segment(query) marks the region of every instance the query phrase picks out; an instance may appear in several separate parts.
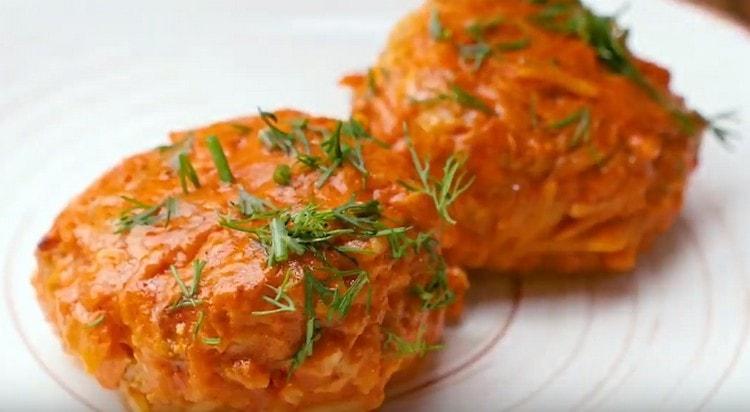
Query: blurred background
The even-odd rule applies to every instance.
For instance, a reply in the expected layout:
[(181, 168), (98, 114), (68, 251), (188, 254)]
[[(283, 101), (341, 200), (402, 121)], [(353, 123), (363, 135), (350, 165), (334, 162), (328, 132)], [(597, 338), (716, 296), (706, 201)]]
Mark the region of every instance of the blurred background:
[(743, 21), (748, 24), (750, 24), (750, 0), (689, 0), (695, 3), (713, 6), (721, 9), (738, 19)]

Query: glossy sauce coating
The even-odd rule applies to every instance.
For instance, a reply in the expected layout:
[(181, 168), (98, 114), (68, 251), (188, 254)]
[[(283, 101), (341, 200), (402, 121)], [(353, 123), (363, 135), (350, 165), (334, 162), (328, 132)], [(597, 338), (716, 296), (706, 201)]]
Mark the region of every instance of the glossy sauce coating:
[[(669, 91), (669, 72), (653, 64), (634, 58), (635, 65), (664, 101), (658, 101), (630, 78), (612, 72), (582, 38), (541, 27), (533, 21), (547, 7), (538, 2), (515, 0), (432, 0), (397, 24), (385, 49), (368, 75), (349, 76), (342, 81), (354, 89), (354, 116), (368, 124), (373, 133), (405, 151), (403, 124), (407, 125), (418, 153), (433, 160), (435, 171), (455, 152), (467, 158), (467, 172), (477, 179), (450, 211), (458, 224), (442, 228), (442, 243), (450, 262), (465, 267), (521, 272), (544, 270), (566, 272), (631, 270), (639, 253), (672, 224), (681, 207), (686, 181), (696, 162), (704, 120), (685, 109), (681, 100)], [(688, 131), (675, 116), (676, 111), (684, 112), (695, 125)]]
[[(365, 181), (360, 172), (347, 163), (337, 170), (325, 185), (318, 185), (321, 172), (308, 169), (280, 150), (270, 150), (258, 137), (268, 127), (259, 117), (248, 117), (170, 136), (175, 146), (134, 156), (115, 167), (67, 207), (38, 247), (39, 270), (33, 280), (41, 302), (65, 345), (106, 388), (120, 388), (133, 410), (152, 411), (198, 410), (202, 411), (371, 410), (381, 405), (387, 380), (423, 353), (400, 350), (390, 339), (433, 344), (440, 340), (446, 309), (427, 310), (413, 288), (427, 284), (435, 275), (435, 261), (425, 250), (407, 252), (404, 257), (394, 258), (385, 237), (345, 238), (340, 245), (367, 250), (347, 257), (328, 255), (331, 264), (341, 270), (356, 268), (367, 272), (368, 284), (355, 296), (347, 315), (330, 317), (326, 300), (314, 300), (317, 330), (311, 355), (292, 371), (292, 360), (307, 341), (305, 269), (329, 287), (345, 291), (353, 285), (353, 277), (335, 277), (321, 269), (318, 259), (309, 252), (269, 267), (267, 252), (252, 235), (218, 225), (220, 217), (235, 215), (239, 189), (279, 207), (295, 210), (314, 203), (321, 211), (355, 201), (381, 200), (384, 223), (393, 228), (402, 224), (403, 213), (386, 205), (394, 198), (408, 206), (410, 197), (390, 175), (400, 171), (386, 165), (387, 150), (363, 144), (364, 159), (371, 171)], [(173, 196), (177, 204), (167, 222), (167, 207), (160, 209), (152, 222), (116, 234), (118, 217), (134, 205), (120, 196), (127, 196), (149, 205), (158, 205)], [(305, 133), (315, 153), (320, 154), (320, 141), (337, 127), (334, 120), (311, 118), (295, 111), (276, 112), (278, 128), (288, 131), (294, 123), (307, 118)], [(218, 137), (235, 179), (233, 184), (221, 183), (215, 165), (205, 143), (208, 136)], [(191, 288), (196, 261), (204, 261), (193, 306), (174, 309), (182, 294), (172, 270)], [(199, 180), (199, 189), (187, 181), (188, 194), (183, 194), (176, 166), (179, 152), (187, 154)], [(297, 309), (266, 315), (253, 314), (276, 309), (268, 300), (290, 274), (287, 295)], [(451, 311), (457, 314), (467, 282), (461, 270), (447, 269), (448, 283), (457, 296)], [(289, 164), (293, 173), (288, 187), (275, 182), (273, 175), (279, 164)]]

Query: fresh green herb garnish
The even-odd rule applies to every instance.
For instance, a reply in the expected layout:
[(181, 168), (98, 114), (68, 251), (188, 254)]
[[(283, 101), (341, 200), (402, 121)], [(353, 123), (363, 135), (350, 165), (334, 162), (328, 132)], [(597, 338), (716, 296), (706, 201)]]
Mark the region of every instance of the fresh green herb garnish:
[(243, 189), (239, 190), (239, 197), (237, 201), (232, 203), (232, 204), (239, 212), (243, 217), (252, 217), (269, 210), (273, 208), (268, 202), (250, 194)]
[(442, 219), (450, 224), (455, 224), (456, 222), (450, 215), (449, 210), (450, 206), (473, 184), (474, 177), (467, 179), (465, 172), (459, 171), (464, 167), (466, 160), (460, 158), (455, 154), (450, 156), (444, 165), (443, 170), (443, 177), (439, 180), (434, 179), (430, 174), (431, 166), (429, 156), (422, 160), (416, 150), (407, 132), (407, 142), (413, 163), (417, 172), (420, 182), (420, 186), (416, 187), (406, 184), (405, 185), (408, 189), (426, 194), (431, 197), (438, 213)]
[(422, 358), (430, 352), (442, 349), (444, 346), (440, 344), (432, 345), (427, 343), (424, 339), (425, 327), (421, 326), (418, 331), (417, 336), (415, 341), (408, 341), (401, 337), (391, 332), (387, 332), (386, 337), (385, 346), (392, 346), (398, 356), (406, 357), (415, 356)]
[(275, 169), (273, 176), (273, 181), (282, 186), (288, 186), (291, 182), (292, 175), (292, 171), (290, 166), (285, 164), (279, 164)]
[(431, 281), (424, 285), (415, 287), (414, 291), (423, 303), (423, 308), (427, 310), (434, 310), (447, 307), (455, 301), (455, 294), (449, 286), (447, 276), (447, 268), (442, 260), (436, 268), (436, 272)]
[(212, 346), (217, 346), (221, 344), (221, 338), (219, 337), (204, 337), (200, 339), (205, 345)]
[(576, 124), (576, 127), (572, 138), (568, 146), (571, 148), (576, 148), (581, 144), (590, 142), (591, 115), (589, 107), (585, 107), (564, 118), (549, 125), (548, 128), (554, 130), (558, 130)]
[(469, 64), (471, 64), (474, 71), (476, 71), (480, 69), (484, 62), (492, 53), (492, 48), (485, 42), (459, 46), (459, 53), (462, 59)]
[(203, 324), (205, 316), (204, 312), (201, 310), (198, 314), (196, 322), (193, 327), (193, 339), (197, 338)]
[(278, 217), (274, 217), (269, 224), (270, 240), (270, 247), (266, 248), (271, 252), (269, 255), (269, 266), (273, 266), (277, 264), (288, 260), (289, 252), (290, 250), (296, 254), (300, 255), (304, 253), (305, 249), (297, 240), (289, 236), (286, 226), (286, 223)]
[(297, 157), (297, 161), (312, 170), (317, 170), (321, 167), (322, 161), (320, 157), (312, 155), (303, 154), (299, 154)]
[(557, 130), (562, 129), (571, 125), (577, 122), (579, 122), (583, 115), (583, 112), (588, 110), (584, 108), (573, 113), (569, 115), (564, 118), (554, 122), (548, 125), (548, 129)]
[(264, 225), (249, 226), (252, 221), (235, 220), (225, 217), (221, 218), (219, 224), (224, 227), (253, 235), (267, 252), (269, 265), (273, 266), (288, 260), (290, 253), (298, 256), (308, 252), (318, 255), (325, 250), (336, 249), (331, 242), (342, 237), (348, 237), (366, 239), (376, 237), (399, 237), (409, 229), (404, 227), (390, 228), (382, 224), (380, 206), (377, 201), (363, 203), (352, 200), (335, 208), (322, 211), (311, 203), (299, 210), (293, 211), (282, 209), (271, 210), (254, 216), (267, 221)]
[(497, 50), (504, 52), (508, 52), (521, 50), (526, 48), (531, 45), (531, 38), (522, 38), (517, 40), (499, 43), (494, 46)]
[(471, 94), (457, 85), (450, 85), (449, 91), (440, 93), (434, 97), (425, 99), (416, 99), (412, 98), (412, 101), (417, 104), (434, 104), (441, 101), (452, 101), (463, 107), (479, 111), (488, 115), (494, 115), (496, 114), (493, 109), (477, 97)]
[(409, 250), (414, 250), (418, 255), (422, 250), (422, 246), (425, 237), (431, 237), (430, 234), (423, 232), (419, 232), (415, 238), (411, 238), (407, 236), (405, 231), (401, 233), (398, 233), (388, 237), (389, 242), (392, 252), (392, 257), (395, 259), (400, 259), (404, 257)]
[(165, 222), (165, 227), (168, 227), (171, 221), (172, 217), (176, 215), (177, 211), (177, 202), (176, 198), (170, 196), (166, 199), (164, 203), (164, 207), (166, 211)]
[(308, 357), (312, 356), (314, 343), (320, 336), (320, 327), (316, 318), (315, 305), (315, 292), (314, 285), (316, 281), (312, 272), (305, 268), (303, 280), (305, 296), (304, 307), (304, 312), (306, 319), (306, 323), (305, 340), (298, 352), (293, 356), (288, 376), (290, 376)]
[(348, 121), (342, 122), (342, 133), (345, 135), (350, 136), (358, 140), (377, 140), (371, 135), (370, 135), (363, 125), (360, 122), (353, 118), (350, 118)]
[(344, 160), (344, 152), (341, 146), (341, 133), (342, 123), (338, 121), (333, 132), (328, 134), (321, 144), (321, 147), (327, 156), (328, 162), (327, 166), (323, 167), (323, 171), (320, 178), (317, 183), (316, 187), (322, 187), (333, 174), (338, 167), (341, 166)]
[(433, 9), (430, 16), (429, 29), (430, 34), (433, 40), (440, 42), (446, 41), (450, 39), (452, 35), (451, 31), (445, 28), (442, 23), (438, 9)]
[(495, 111), (480, 99), (455, 84), (450, 86), (450, 93), (448, 97), (458, 103), (459, 105), (482, 112), (489, 115), (494, 115)]
[(105, 314), (101, 314), (98, 316), (93, 320), (85, 324), (84, 327), (88, 329), (92, 329), (102, 325), (105, 319)]
[(473, 39), (475, 43), (466, 45), (459, 46), (459, 55), (468, 63), (473, 63), (473, 68), (475, 71), (480, 69), (486, 59), (492, 54), (493, 48), (485, 41), (485, 32), (498, 26), (502, 22), (499, 18), (486, 22), (474, 22), (466, 28), (467, 34)]
[(574, 132), (573, 137), (570, 143), (570, 147), (576, 147), (582, 143), (590, 143), (590, 136), (591, 116), (589, 108), (584, 108), (581, 112), (579, 121)]
[[(259, 108), (260, 117), (267, 126), (268, 127), (259, 133), (259, 138), (269, 150), (280, 150), (289, 155), (296, 154), (297, 152), (295, 145), (298, 140), (296, 134), (283, 132), (277, 125), (278, 120), (275, 114), (263, 111)], [(301, 134), (304, 138), (304, 133)]]
[(191, 133), (188, 136), (170, 145), (166, 145), (157, 147), (157, 150), (164, 155), (168, 156), (170, 163), (174, 168), (179, 169), (179, 155), (185, 153), (189, 153), (193, 145), (194, 141), (194, 137)]
[(319, 299), (328, 306), (328, 322), (333, 321), (335, 317), (342, 318), (348, 314), (354, 301), (368, 283), (369, 279), (367, 272), (361, 270), (339, 271), (331, 267), (327, 268), (336, 278), (356, 277), (345, 292), (341, 293), (338, 288), (330, 288), (315, 277), (311, 269), (305, 267), (303, 280), (305, 297), (304, 311), (306, 320), (305, 340), (298, 352), (293, 356), (289, 376), (313, 353), (314, 342), (321, 336), (321, 327), (315, 311), (315, 302)]
[(290, 135), (298, 142), (302, 144), (305, 153), (310, 153), (310, 145), (308, 140), (306, 136), (306, 131), (308, 130), (309, 120), (306, 118), (298, 118), (300, 119), (295, 119), (290, 122), (292, 129)]
[(216, 136), (211, 136), (206, 139), (206, 143), (221, 181), (225, 183), (230, 184), (234, 182), (234, 177), (229, 166), (225, 153), (220, 142)]
[(201, 188), (201, 185), (198, 176), (191, 162), (187, 153), (180, 153), (178, 157), (179, 166), (178, 170), (178, 174), (180, 182), (181, 187), (184, 194), (188, 194), (188, 181), (190, 181), (195, 189)]
[(251, 312), (254, 316), (264, 316), (284, 312), (292, 312), (296, 311), (295, 303), (287, 293), (290, 287), (291, 274), (291, 270), (287, 270), (281, 283), (277, 288), (269, 284), (265, 285), (275, 293), (273, 298), (264, 295), (262, 299), (276, 308), (272, 310), (258, 311)]
[[(198, 317), (195, 324), (193, 328), (193, 338), (197, 339), (200, 331), (204, 322), (205, 314), (203, 310), (198, 313)], [(218, 346), (221, 342), (221, 337), (202, 337), (201, 340), (203, 344), (210, 346)]]
[(496, 18), (486, 22), (477, 21), (467, 26), (466, 31), (469, 37), (473, 39), (474, 43), (459, 46), (459, 54), (463, 60), (470, 64), (473, 64), (473, 70), (476, 71), (480, 69), (486, 59), (492, 55), (494, 51), (507, 52), (520, 50), (529, 46), (530, 42), (530, 38), (525, 38), (513, 41), (500, 43), (493, 45), (487, 41), (486, 33), (502, 24), (502, 18)]
[[(364, 128), (360, 123), (353, 119), (345, 122), (337, 122), (334, 130), (314, 129), (324, 135), (320, 146), (323, 152), (322, 156), (313, 155), (310, 150), (310, 144), (304, 133), (308, 129), (307, 120), (303, 119), (292, 124), (292, 131), (287, 133), (278, 128), (276, 124), (278, 120), (274, 114), (261, 111), (261, 117), (269, 127), (260, 133), (260, 138), (269, 149), (282, 151), (289, 155), (295, 155), (297, 161), (311, 169), (320, 171), (320, 176), (316, 184), (318, 188), (323, 187), (339, 168), (347, 162), (367, 178), (368, 172), (365, 166), (362, 150), (362, 140), (375, 140)], [(297, 148), (297, 144), (302, 144), (305, 152), (300, 152)], [(276, 182), (284, 181), (283, 176), (277, 176), (282, 179)]]
[(447, 269), (447, 265), (443, 257), (439, 252), (439, 243), (432, 235), (426, 235), (421, 238), (417, 238), (418, 243), (415, 244), (415, 249), (418, 253), (424, 250), (430, 257), (434, 272), (433, 277), (424, 285), (419, 285), (414, 287), (414, 291), (422, 302), (424, 310), (433, 310), (447, 307), (455, 301), (455, 294), (448, 283)]
[(617, 23), (614, 17), (596, 15), (593, 11), (581, 4), (580, 0), (572, 0), (555, 2), (535, 0), (529, 0), (535, 4), (540, 4), (545, 6), (531, 19), (544, 28), (578, 37), (593, 48), (598, 58), (610, 71), (628, 78), (642, 89), (651, 98), (658, 103), (671, 114), (684, 133), (691, 135), (697, 131), (696, 119), (696, 113), (682, 108), (667, 95), (656, 87), (641, 71), (637, 66), (631, 52), (627, 46), (628, 31), (621, 28)]
[[(348, 162), (365, 177), (369, 176), (365, 165), (362, 150), (361, 139), (367, 139), (371, 138), (360, 124), (353, 119), (348, 122), (338, 122), (333, 131), (326, 136), (320, 145), (326, 156), (326, 161), (324, 166), (320, 166), (321, 171), (321, 175), (316, 185), (319, 188), (323, 186), (344, 162)], [(343, 142), (344, 128), (346, 124), (346, 131), (353, 140), (351, 144)]]
[(124, 211), (118, 219), (115, 234), (123, 234), (128, 232), (136, 226), (151, 226), (162, 220), (164, 221), (164, 226), (168, 227), (173, 216), (176, 215), (177, 207), (177, 202), (175, 198), (169, 197), (163, 202), (157, 205), (150, 205), (126, 196), (120, 197), (132, 205), (132, 206)]
[(347, 315), (355, 299), (369, 282), (369, 276), (367, 272), (363, 270), (357, 270), (346, 275), (351, 276), (356, 273), (355, 279), (344, 293), (338, 293), (338, 288), (329, 306), (329, 319), (332, 319), (334, 314), (342, 318)]
[(181, 294), (180, 299), (171, 306), (171, 310), (176, 310), (187, 307), (197, 307), (201, 302), (197, 297), (199, 290), (199, 285), (201, 278), (202, 272), (206, 262), (201, 260), (197, 260), (193, 262), (193, 272), (191, 285), (189, 289), (180, 277), (176, 267), (173, 265), (170, 266), (170, 272), (175, 280), (180, 290)]
[(474, 41), (479, 42), (483, 42), (486, 40), (485, 36), (487, 32), (492, 30), (498, 27), (503, 23), (503, 18), (497, 17), (488, 21), (473, 21), (470, 25), (466, 27), (466, 32)]
[(737, 113), (732, 111), (718, 114), (706, 120), (707, 122), (709, 131), (716, 136), (723, 145), (731, 146), (732, 137), (736, 135), (731, 125), (726, 124), (729, 123), (737, 123)]

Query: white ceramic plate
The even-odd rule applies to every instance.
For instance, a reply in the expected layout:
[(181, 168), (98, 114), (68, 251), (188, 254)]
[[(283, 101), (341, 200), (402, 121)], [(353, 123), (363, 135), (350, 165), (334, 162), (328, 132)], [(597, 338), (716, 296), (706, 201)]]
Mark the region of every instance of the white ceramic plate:
[[(0, 269), (4, 305), (0, 311), (0, 410), (121, 410), (116, 394), (102, 390), (65, 355), (38, 308), (30, 284), (35, 244), (70, 198), (125, 155), (161, 144), (169, 130), (195, 126), (265, 108), (292, 106), (322, 114), (346, 116), (348, 95), (335, 83), (342, 73), (366, 67), (375, 57), (391, 25), (417, 2), (348, 0), (213, 1), (209, 2), (132, 0), (127, 2), (6, 0), (0, 2)], [(447, 333), (447, 349), (436, 356), (420, 375), (393, 387), (385, 410), (459, 411), (538, 410), (725, 410), (750, 408), (750, 271), (750, 216), (746, 211), (750, 198), (750, 142), (740, 142), (732, 153), (708, 139), (681, 220), (644, 260), (635, 274), (616, 278), (540, 278), (521, 280), (476, 280), (464, 322)], [(633, 0), (623, 19), (633, 30), (634, 49), (674, 70), (674, 86), (706, 114), (731, 109), (750, 115), (750, 35), (703, 10), (664, 0)], [(618, 10), (621, 0), (591, 2), (603, 11)], [(749, 137), (747, 122), (737, 128)]]

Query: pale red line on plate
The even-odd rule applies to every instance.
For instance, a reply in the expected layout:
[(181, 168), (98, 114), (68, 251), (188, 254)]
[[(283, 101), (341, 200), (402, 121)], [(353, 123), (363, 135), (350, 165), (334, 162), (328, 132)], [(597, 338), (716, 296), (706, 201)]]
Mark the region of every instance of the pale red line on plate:
[(575, 342), (574, 348), (566, 357), (562, 364), (541, 384), (526, 396), (520, 400), (503, 409), (506, 410), (513, 410), (523, 405), (532, 400), (536, 396), (541, 393), (564, 373), (572, 364), (575, 359), (581, 352), (584, 343), (590, 332), (593, 321), (593, 288), (591, 284), (591, 279), (586, 279), (586, 286), (589, 296), (586, 322)]
[(706, 301), (707, 305), (706, 309), (707, 315), (704, 324), (701, 342), (692, 359), (688, 364), (688, 368), (678, 379), (671, 389), (664, 395), (661, 404), (666, 403), (679, 388), (691, 373), (690, 367), (694, 366), (699, 362), (701, 355), (705, 353), (706, 347), (710, 338), (710, 330), (712, 326), (713, 308), (713, 299), (712, 294), (713, 286), (711, 272), (711, 266), (706, 253), (701, 245), (697, 234), (690, 224), (686, 223), (685, 225), (688, 235), (687, 237), (692, 248), (696, 250), (701, 276), (708, 292), (706, 294)]
[[(727, 380), (734, 372), (744, 351), (746, 345), (750, 336), (750, 283), (748, 283), (748, 275), (742, 253), (735, 249), (734, 254), (737, 260), (737, 264), (744, 284), (745, 291), (745, 310), (743, 310), (744, 320), (741, 336), (729, 364), (716, 382), (696, 409), (698, 411), (705, 409), (709, 403), (716, 395)], [(726, 237), (731, 248), (737, 244), (726, 221), (726, 215), (719, 210), (717, 214), (721, 231)]]
[(598, 381), (590, 391), (582, 397), (579, 401), (571, 410), (576, 411), (581, 410), (606, 388), (607, 383), (620, 368), (632, 346), (634, 342), (640, 310), (640, 306), (637, 291), (636, 295), (632, 297), (633, 304), (633, 308), (631, 312), (631, 319), (629, 323), (627, 333), (623, 340), (623, 344), (616, 356), (614, 361), (609, 367), (604, 377)]

